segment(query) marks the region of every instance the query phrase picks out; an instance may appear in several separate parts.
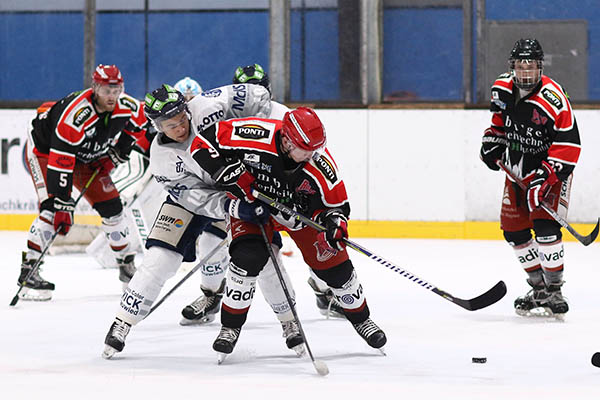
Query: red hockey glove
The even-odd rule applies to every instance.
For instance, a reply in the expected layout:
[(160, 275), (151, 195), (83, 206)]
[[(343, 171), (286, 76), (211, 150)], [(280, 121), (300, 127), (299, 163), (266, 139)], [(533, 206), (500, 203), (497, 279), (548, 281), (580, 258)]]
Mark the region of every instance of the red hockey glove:
[(495, 171), (499, 170), (501, 168), (496, 164), (496, 160), (500, 160), (507, 146), (507, 141), (503, 132), (500, 132), (491, 128), (485, 130), (482, 140), (482, 144), (480, 152), (480, 159), (491, 169)]
[(222, 168), (215, 174), (214, 178), (217, 183), (223, 186), (225, 190), (241, 200), (245, 200), (248, 202), (252, 202), (256, 199), (252, 194), (252, 185), (256, 179), (247, 171), (241, 161), (238, 160)]
[(552, 187), (555, 184), (559, 181), (552, 166), (547, 161), (542, 161), (541, 168), (538, 169), (533, 179), (529, 183), (527, 191), (527, 201), (530, 212), (539, 207), (541, 203)]
[(53, 222), (54, 230), (61, 235), (66, 235), (69, 231), (73, 223), (73, 215), (75, 204), (73, 200), (71, 199), (65, 201), (57, 197), (54, 197), (53, 206), (54, 214), (53, 218)]
[(346, 245), (343, 240), (348, 238), (347, 223), (347, 219), (340, 209), (331, 209), (318, 214), (316, 220), (327, 229), (317, 235), (318, 245), (319, 247), (331, 250), (336, 250), (343, 251)]
[(237, 199), (227, 199), (225, 205), (225, 211), (234, 218), (253, 223), (263, 225), (267, 223), (270, 217), (270, 211), (266, 205), (255, 203), (249, 203), (243, 200)]

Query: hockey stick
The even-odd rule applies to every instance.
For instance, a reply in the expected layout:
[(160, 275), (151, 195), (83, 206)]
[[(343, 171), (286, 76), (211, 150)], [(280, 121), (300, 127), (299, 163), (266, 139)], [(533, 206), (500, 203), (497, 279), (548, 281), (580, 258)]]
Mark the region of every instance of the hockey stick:
[[(507, 290), (505, 283), (500, 281), (486, 292), (472, 299), (462, 299), (455, 296), (438, 288), (434, 285), (415, 275), (407, 270), (388, 261), (349, 239), (344, 239), (345, 244), (356, 251), (363, 254), (394, 272), (396, 272), (426, 289), (467, 310), (472, 311), (487, 307), (497, 302), (506, 294)], [(253, 194), (256, 198), (274, 208), (289, 215), (293, 218), (318, 231), (325, 231), (326, 228), (307, 217), (291, 209), (271, 198), (253, 189)]]
[[(597, 238), (600, 228), (600, 217), (592, 232), (587, 237), (580, 234), (565, 220), (555, 211), (551, 208), (550, 204), (543, 200), (541, 202), (541, 208), (545, 211), (557, 222), (568, 231), (581, 243), (585, 246), (587, 246), (593, 242)], [(500, 168), (504, 170), (509, 177), (518, 184), (521, 189), (527, 191), (527, 186), (504, 164), (501, 160), (497, 160), (496, 163)]]
[(303, 338), (308, 353), (315, 369), (319, 375), (324, 376), (328, 374), (329, 370), (325, 362), (315, 359), (308, 343), (307, 338), (303, 329), (294, 304), (291, 298), (291, 296), (284, 279), (278, 262), (271, 246), (263, 225), (259, 224), (260, 229), (266, 246), (278, 277), (287, 301), (296, 323)]
[[(62, 223), (51, 237), (43, 250), (40, 255), (40, 256), (27, 275), (23, 281), (19, 283), (19, 288), (17, 292), (10, 302), (10, 306), (15, 306), (19, 299), (19, 295), (27, 281), (38, 269), (45, 255), (55, 240), (57, 236), (62, 229)], [(99, 173), (101, 169), (97, 168), (93, 173), (89, 179), (81, 190), (79, 195), (75, 201), (73, 207), (75, 208), (95, 178)]]
[(225, 238), (212, 250), (202, 259), (176, 284), (155, 304), (152, 307), (148, 313), (144, 318), (146, 318), (153, 312), (178, 288), (191, 276), (200, 268), (227, 242), (227, 238)]

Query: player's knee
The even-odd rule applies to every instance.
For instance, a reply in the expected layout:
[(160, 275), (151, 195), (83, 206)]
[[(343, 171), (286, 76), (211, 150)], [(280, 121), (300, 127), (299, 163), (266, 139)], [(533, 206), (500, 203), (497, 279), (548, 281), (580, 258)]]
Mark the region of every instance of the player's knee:
[(231, 262), (237, 267), (240, 268), (246, 272), (248, 276), (257, 276), (266, 264), (269, 258), (269, 254), (262, 239), (252, 237), (233, 242), (229, 249)]
[(532, 239), (532, 235), (530, 229), (527, 229), (519, 231), (505, 231), (503, 232), (505, 240), (513, 247), (522, 245), (528, 242)]
[(123, 208), (120, 197), (117, 197), (112, 199), (100, 202), (94, 203), (93, 207), (99, 214), (103, 218), (110, 218), (119, 215), (123, 210)]
[(328, 269), (324, 270), (313, 270), (314, 272), (319, 278), (327, 283), (327, 285), (333, 288), (340, 288), (350, 280), (353, 274), (354, 268), (350, 260), (346, 260), (338, 265)]
[(562, 233), (560, 229), (560, 225), (556, 221), (550, 220), (538, 219), (533, 222), (536, 237), (536, 241), (539, 244), (547, 244), (555, 242), (562, 239)]

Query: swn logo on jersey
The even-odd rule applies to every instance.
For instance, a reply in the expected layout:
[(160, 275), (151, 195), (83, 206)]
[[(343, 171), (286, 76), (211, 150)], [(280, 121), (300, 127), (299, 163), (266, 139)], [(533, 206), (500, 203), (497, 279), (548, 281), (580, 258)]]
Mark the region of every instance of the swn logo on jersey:
[(128, 108), (132, 110), (133, 112), (137, 112), (138, 108), (138, 106), (136, 102), (132, 99), (127, 97), (121, 97), (119, 100), (119, 101), (123, 106)]
[(263, 139), (269, 137), (270, 131), (258, 125), (250, 125), (246, 125), (238, 126), (234, 128), (234, 135), (247, 139)]
[(77, 127), (80, 127), (92, 114), (92, 110), (90, 106), (85, 106), (85, 107), (81, 109), (76, 112), (73, 118), (73, 125)]
[(330, 182), (333, 183), (337, 182), (338, 179), (333, 166), (329, 161), (322, 156), (320, 156), (314, 160), (317, 167)]
[(179, 228), (183, 226), (184, 222), (180, 219), (166, 215), (165, 216), (164, 214), (159, 217), (158, 221), (165, 222), (169, 224), (174, 224), (175, 226)]
[(531, 121), (537, 125), (544, 125), (547, 123), (548, 119), (548, 118), (538, 113), (537, 109), (534, 109), (533, 112)]
[(311, 195), (316, 193), (316, 192), (312, 187), (308, 181), (307, 179), (304, 179), (302, 183), (295, 189), (295, 192), (300, 193), (307, 194)]
[(255, 292), (255, 288), (253, 287), (248, 291), (242, 292), (239, 290), (228, 289), (230, 288), (228, 286), (226, 289), (226, 295), (230, 298), (237, 301), (247, 301), (253, 298)]
[(558, 109), (560, 110), (563, 106), (563, 104), (558, 94), (552, 90), (546, 88), (542, 90), (542, 96)]

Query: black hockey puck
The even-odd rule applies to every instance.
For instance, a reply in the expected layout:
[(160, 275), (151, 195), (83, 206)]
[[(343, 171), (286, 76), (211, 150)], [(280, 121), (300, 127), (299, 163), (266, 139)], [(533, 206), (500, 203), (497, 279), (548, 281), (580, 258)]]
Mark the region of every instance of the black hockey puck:
[(596, 352), (592, 357), (591, 359), (591, 363), (595, 366), (600, 368), (600, 352)]
[[(472, 363), (477, 363), (482, 364), (487, 362), (487, 358), (485, 357), (473, 357), (472, 359)], [(600, 359), (600, 356), (599, 357)]]

